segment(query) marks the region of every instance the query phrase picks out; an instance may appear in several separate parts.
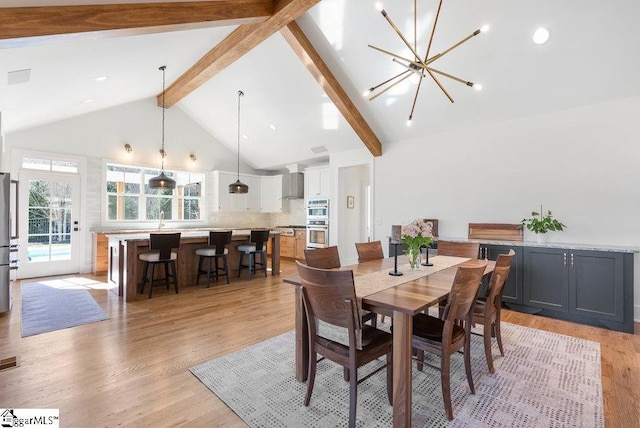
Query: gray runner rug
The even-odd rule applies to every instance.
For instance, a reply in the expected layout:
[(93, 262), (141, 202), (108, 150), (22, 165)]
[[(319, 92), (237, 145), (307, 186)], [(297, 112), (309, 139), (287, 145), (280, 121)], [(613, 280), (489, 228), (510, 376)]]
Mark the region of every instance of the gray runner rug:
[[(472, 335), (472, 366), (476, 395), (471, 395), (464, 371), (463, 354), (452, 355), (451, 374), (452, 402), (455, 420), (448, 422), (444, 413), (439, 370), (427, 366), (420, 373), (413, 364), (412, 426), (417, 427), (559, 427), (604, 427), (599, 343), (502, 322), (502, 329), (505, 357), (501, 357), (494, 340), (493, 356), (496, 373), (492, 376), (487, 369), (481, 336)], [(303, 406), (306, 384), (294, 380), (294, 332), (293, 331), (191, 368), (191, 372), (251, 427), (335, 427), (348, 425), (349, 385), (343, 379), (342, 368), (326, 360), (320, 361), (310, 407)], [(392, 407), (388, 404), (384, 370), (358, 385), (357, 427), (392, 427)], [(439, 368), (438, 356), (426, 357), (429, 363)], [(359, 371), (360, 377), (369, 372), (366, 366)], [(381, 364), (375, 361), (370, 365)]]
[(104, 320), (109, 318), (102, 308), (98, 305), (89, 292), (84, 289), (55, 288), (38, 282), (21, 284), (22, 304), (22, 337), (24, 337)]

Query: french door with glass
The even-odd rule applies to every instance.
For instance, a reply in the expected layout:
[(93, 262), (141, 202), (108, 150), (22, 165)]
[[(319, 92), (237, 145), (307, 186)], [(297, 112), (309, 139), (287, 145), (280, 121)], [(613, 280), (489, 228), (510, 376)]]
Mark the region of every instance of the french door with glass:
[(20, 174), (20, 195), (26, 195), (20, 198), (20, 241), (18, 278), (25, 278), (73, 273), (80, 272), (80, 254), (79, 247), (82, 237), (79, 225), (80, 214), (79, 210), (80, 178), (74, 175), (27, 171), (23, 170)]

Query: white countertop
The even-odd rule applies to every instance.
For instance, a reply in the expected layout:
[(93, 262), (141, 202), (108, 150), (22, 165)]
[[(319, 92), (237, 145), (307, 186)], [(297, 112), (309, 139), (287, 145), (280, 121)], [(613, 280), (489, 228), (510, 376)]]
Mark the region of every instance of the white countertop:
[(536, 241), (502, 241), (482, 240), (461, 238), (439, 237), (437, 239), (442, 240), (460, 242), (480, 242), (481, 244), (494, 245), (499, 245), (521, 247), (557, 248), (579, 250), (602, 251), (610, 252), (633, 253), (640, 253), (640, 248), (637, 247), (625, 246), (589, 244), (567, 243), (551, 242), (540, 243)]
[[(181, 232), (181, 238), (191, 238), (208, 237), (209, 233), (209, 230), (192, 230), (194, 231), (177, 230), (173, 231), (169, 229), (167, 230), (143, 231), (132, 233), (116, 233), (110, 234), (106, 231), (105, 235), (109, 238), (113, 238), (121, 240), (148, 240), (150, 233), (164, 233)], [(249, 236), (252, 229), (232, 229), (232, 235), (237, 236)], [(279, 233), (273, 231), (270, 233)]]

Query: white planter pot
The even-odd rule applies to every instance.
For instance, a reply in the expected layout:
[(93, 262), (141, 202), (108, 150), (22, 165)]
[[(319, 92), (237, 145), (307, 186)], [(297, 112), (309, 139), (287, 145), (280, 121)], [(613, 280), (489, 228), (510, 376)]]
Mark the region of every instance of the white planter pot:
[(547, 241), (547, 233), (536, 233), (536, 239), (538, 243), (546, 243)]

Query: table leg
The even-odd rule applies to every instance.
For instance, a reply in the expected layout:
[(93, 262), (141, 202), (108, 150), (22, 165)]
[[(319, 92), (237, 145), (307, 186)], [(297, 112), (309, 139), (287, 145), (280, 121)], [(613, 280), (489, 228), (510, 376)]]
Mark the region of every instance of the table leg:
[(393, 316), (393, 427), (411, 427), (412, 380), (412, 328), (413, 318), (410, 314), (394, 311)]
[(280, 275), (280, 234), (273, 234), (271, 240), (272, 238), (271, 260), (272, 276), (276, 276)]
[(302, 287), (296, 285), (295, 290), (295, 364), (296, 378), (298, 381), (305, 382), (307, 378), (309, 356), (308, 351), (308, 340), (309, 342), (306, 314), (302, 299)]

